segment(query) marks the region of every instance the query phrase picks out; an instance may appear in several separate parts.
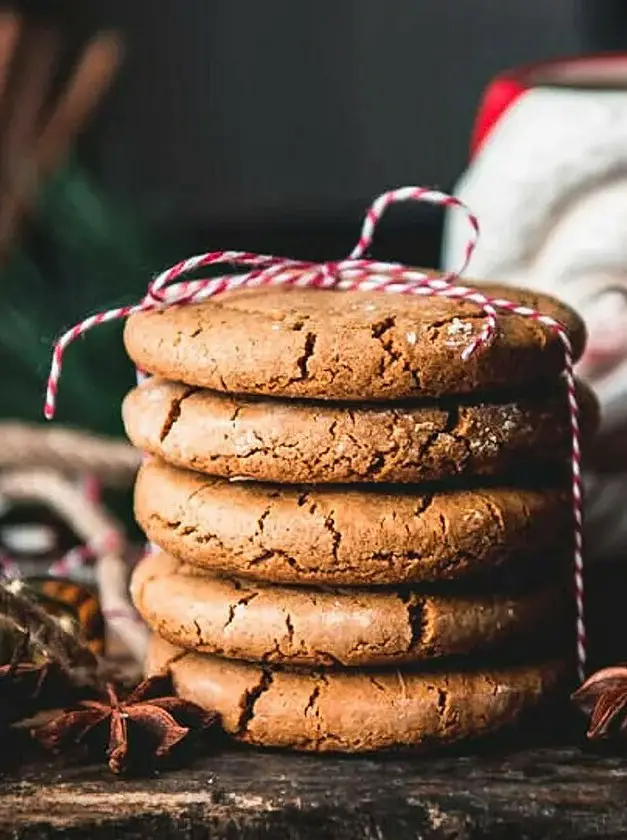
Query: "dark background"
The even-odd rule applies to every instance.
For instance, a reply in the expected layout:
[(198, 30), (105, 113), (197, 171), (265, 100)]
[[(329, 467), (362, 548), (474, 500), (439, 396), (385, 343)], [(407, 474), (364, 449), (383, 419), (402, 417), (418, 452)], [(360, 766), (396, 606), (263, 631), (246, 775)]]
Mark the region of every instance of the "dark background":
[[(620, 0), (324, 0), (316, 3), (278, 0), (24, 0), (19, 4), (34, 13), (63, 18), (77, 40), (99, 27), (116, 27), (124, 37), (128, 57), (115, 88), (80, 146), (81, 159), (96, 179), (151, 227), (194, 249), (229, 246), (282, 252), (288, 245), (295, 256), (327, 257), (345, 252), (353, 240), (365, 205), (382, 190), (402, 184), (426, 184), (450, 191), (467, 162), (468, 139), (481, 92), (493, 76), (509, 66), (548, 58), (621, 48), (626, 44), (627, 4)], [(432, 264), (438, 260), (440, 216), (435, 210), (395, 208), (383, 232), (382, 247), (394, 247), (394, 257)]]
[[(627, 4), (618, 0), (471, 0), (328, 0), (321, 2), (233, 0), (113, 0), (90, 4), (90, 23), (116, 25), (125, 34), (129, 58), (115, 91), (95, 124), (84, 150), (90, 166), (115, 194), (132, 203), (142, 217), (160, 228), (181, 230), (202, 247), (229, 245), (283, 252), (286, 244), (317, 257), (344, 252), (352, 240), (367, 201), (386, 188), (408, 183), (427, 184), (450, 190), (466, 164), (468, 139), (481, 91), (495, 74), (512, 65), (563, 55), (624, 47)], [(394, 211), (385, 230), (394, 238), (395, 257), (433, 263), (438, 260), (440, 214), (403, 208)]]

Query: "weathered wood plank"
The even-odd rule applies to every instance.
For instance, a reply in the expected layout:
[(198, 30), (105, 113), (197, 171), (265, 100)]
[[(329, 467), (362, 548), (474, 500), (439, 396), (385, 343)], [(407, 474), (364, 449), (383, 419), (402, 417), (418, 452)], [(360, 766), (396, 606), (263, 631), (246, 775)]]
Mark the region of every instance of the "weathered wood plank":
[(127, 840), (150, 837), (195, 839), (204, 838), (290, 838), (400, 840), (407, 838), (557, 837), (572, 838), (603, 838), (627, 836), (627, 758), (596, 755), (575, 747), (554, 747), (484, 755), (441, 756), (437, 758), (335, 758), (235, 750), (201, 760), (192, 767), (143, 780), (121, 780), (110, 776), (103, 768), (79, 767), (61, 769), (53, 765), (33, 765), (18, 778), (5, 777), (0, 798), (0, 839), (81, 838)]

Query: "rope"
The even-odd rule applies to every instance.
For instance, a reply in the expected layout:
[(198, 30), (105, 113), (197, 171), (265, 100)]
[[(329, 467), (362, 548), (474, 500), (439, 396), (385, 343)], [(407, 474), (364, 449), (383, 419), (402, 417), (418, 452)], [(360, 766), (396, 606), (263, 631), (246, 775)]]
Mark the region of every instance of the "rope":
[(17, 422), (1, 422), (0, 435), (2, 442), (0, 449), (0, 469), (25, 468), (46, 468), (66, 474), (83, 474), (96, 477), (103, 485), (114, 487), (127, 486), (131, 484), (141, 460), (140, 454), (126, 442), (65, 428), (50, 428), (42, 425)]
[(123, 557), (125, 540), (120, 528), (98, 503), (91, 500), (78, 488), (60, 474), (51, 470), (23, 470), (0, 473), (0, 495), (12, 501), (41, 502), (53, 509), (72, 529), (82, 540), (90, 553), (96, 557), (95, 572), (98, 584), (101, 608), (108, 625), (120, 638), (131, 653), (138, 661), (142, 661), (147, 643), (147, 632), (128, 598), (128, 569)]

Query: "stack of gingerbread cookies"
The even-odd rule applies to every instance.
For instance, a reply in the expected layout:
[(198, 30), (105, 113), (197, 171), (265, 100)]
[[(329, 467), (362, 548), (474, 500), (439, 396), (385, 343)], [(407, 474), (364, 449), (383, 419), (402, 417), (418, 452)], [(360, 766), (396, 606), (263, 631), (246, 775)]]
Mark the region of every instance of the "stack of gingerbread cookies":
[[(463, 350), (485, 325), (485, 315), (475, 304), (435, 297), (275, 288), (235, 292), (203, 303), (135, 315), (126, 323), (125, 344), (132, 360), (151, 376), (126, 397), (123, 412), (128, 437), (149, 456), (136, 480), (135, 515), (155, 549), (137, 568), (132, 579), (133, 602), (153, 632), (147, 672), (170, 667), (178, 694), (221, 713), (226, 730), (239, 740), (260, 745), (349, 752), (407, 746), (422, 747), (484, 734), (516, 720), (557, 688), (568, 672), (572, 634), (572, 528), (569, 416), (561, 374), (564, 354), (558, 335), (535, 321), (506, 313), (499, 318), (498, 333), (488, 346), (464, 359)], [(586, 338), (581, 320), (555, 300), (508, 289), (507, 296), (559, 319), (567, 328), (577, 357)], [(596, 424), (595, 401), (583, 388), (580, 393), (585, 436)]]

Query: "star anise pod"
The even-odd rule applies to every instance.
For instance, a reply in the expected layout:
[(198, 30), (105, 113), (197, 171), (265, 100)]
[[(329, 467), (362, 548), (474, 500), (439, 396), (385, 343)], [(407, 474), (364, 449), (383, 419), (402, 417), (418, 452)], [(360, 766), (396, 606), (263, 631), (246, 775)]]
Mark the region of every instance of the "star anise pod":
[(192, 703), (173, 695), (171, 676), (167, 674), (147, 678), (122, 701), (111, 684), (107, 685), (107, 697), (101, 700), (85, 700), (37, 729), (33, 734), (47, 748), (57, 752), (74, 747), (82, 747), (90, 757), (106, 756), (111, 770), (117, 773), (147, 769), (171, 756), (174, 750), (192, 733), (218, 726), (219, 720), (217, 713), (207, 711)]
[(627, 664), (603, 668), (590, 676), (578, 690), (572, 695), (572, 699), (590, 719), (587, 735), (590, 740), (609, 738), (615, 736), (627, 738)]

